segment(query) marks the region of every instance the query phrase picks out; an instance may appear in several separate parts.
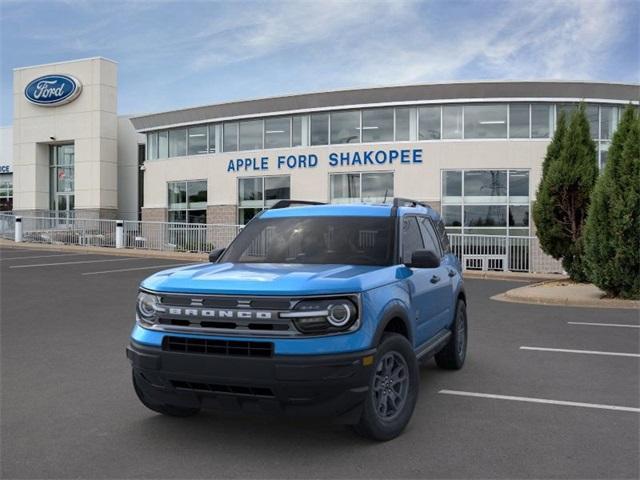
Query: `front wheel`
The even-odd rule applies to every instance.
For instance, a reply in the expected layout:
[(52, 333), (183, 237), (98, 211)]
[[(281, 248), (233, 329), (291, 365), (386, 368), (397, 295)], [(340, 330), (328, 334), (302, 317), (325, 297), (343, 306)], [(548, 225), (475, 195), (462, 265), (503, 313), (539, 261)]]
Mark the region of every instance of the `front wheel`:
[(466, 303), (462, 300), (458, 300), (456, 307), (456, 315), (452, 327), (452, 334), (448, 342), (442, 350), (435, 355), (435, 359), (436, 363), (440, 368), (454, 370), (460, 369), (464, 364), (466, 358), (466, 354), (468, 335), (468, 330), (466, 308)]
[(369, 384), (369, 389), (364, 404), (362, 415), (359, 422), (354, 428), (361, 435), (379, 441), (385, 441), (395, 438), (404, 430), (412, 415), (417, 400), (419, 388), (419, 378), (417, 361), (411, 345), (405, 337), (397, 334), (384, 334), (376, 355), (375, 364)]

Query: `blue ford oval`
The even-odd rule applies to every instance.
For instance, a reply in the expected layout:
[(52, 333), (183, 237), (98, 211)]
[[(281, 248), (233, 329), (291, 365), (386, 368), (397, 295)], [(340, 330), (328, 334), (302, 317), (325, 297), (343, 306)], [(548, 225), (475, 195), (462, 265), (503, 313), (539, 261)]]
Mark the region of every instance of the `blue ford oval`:
[(73, 77), (68, 75), (47, 75), (32, 80), (25, 88), (25, 96), (30, 103), (46, 106), (59, 105), (71, 102), (81, 93), (81, 83)]

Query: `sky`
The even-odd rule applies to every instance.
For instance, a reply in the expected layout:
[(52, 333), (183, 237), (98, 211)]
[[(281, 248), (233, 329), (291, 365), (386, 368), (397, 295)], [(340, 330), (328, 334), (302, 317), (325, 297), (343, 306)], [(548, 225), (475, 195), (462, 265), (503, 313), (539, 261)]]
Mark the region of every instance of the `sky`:
[(243, 99), (358, 87), (472, 80), (529, 80), (533, 79), (590, 80), (639, 83), (640, 79), (640, 0), (500, 0), (368, 1), (314, 0), (282, 1), (144, 0), (136, 1), (64, 0), (0, 0), (0, 126), (12, 124), (12, 68), (102, 55), (118, 62), (119, 76), (118, 110), (120, 114), (140, 114)]

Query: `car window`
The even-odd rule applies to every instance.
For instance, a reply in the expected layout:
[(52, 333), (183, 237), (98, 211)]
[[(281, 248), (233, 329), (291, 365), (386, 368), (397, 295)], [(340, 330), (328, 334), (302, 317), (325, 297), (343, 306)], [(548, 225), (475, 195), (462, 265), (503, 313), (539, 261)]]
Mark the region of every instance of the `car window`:
[(420, 228), (424, 240), (425, 248), (426, 249), (434, 252), (438, 257), (442, 257), (442, 253), (437, 236), (429, 219), (425, 217), (420, 217), (419, 220)]
[(445, 253), (451, 253), (451, 249), (450, 244), (446, 230), (444, 222), (440, 218), (436, 224), (436, 230), (439, 236), (442, 247)]
[(403, 263), (410, 263), (413, 252), (424, 248), (424, 245), (416, 217), (410, 216), (403, 218), (402, 227), (402, 259)]

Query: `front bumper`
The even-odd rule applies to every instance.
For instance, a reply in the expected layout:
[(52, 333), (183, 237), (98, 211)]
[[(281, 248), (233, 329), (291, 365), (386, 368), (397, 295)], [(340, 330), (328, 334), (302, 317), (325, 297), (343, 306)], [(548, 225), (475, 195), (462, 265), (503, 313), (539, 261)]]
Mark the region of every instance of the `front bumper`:
[(191, 407), (289, 415), (330, 416), (347, 423), (355, 422), (359, 418), (361, 405), (367, 392), (373, 361), (364, 366), (363, 359), (375, 354), (375, 349), (346, 354), (309, 356), (277, 355), (266, 358), (253, 358), (223, 355), (200, 354), (165, 351), (160, 348), (141, 345), (132, 341), (127, 348), (127, 356), (130, 360), (137, 383), (142, 392), (155, 403)]

